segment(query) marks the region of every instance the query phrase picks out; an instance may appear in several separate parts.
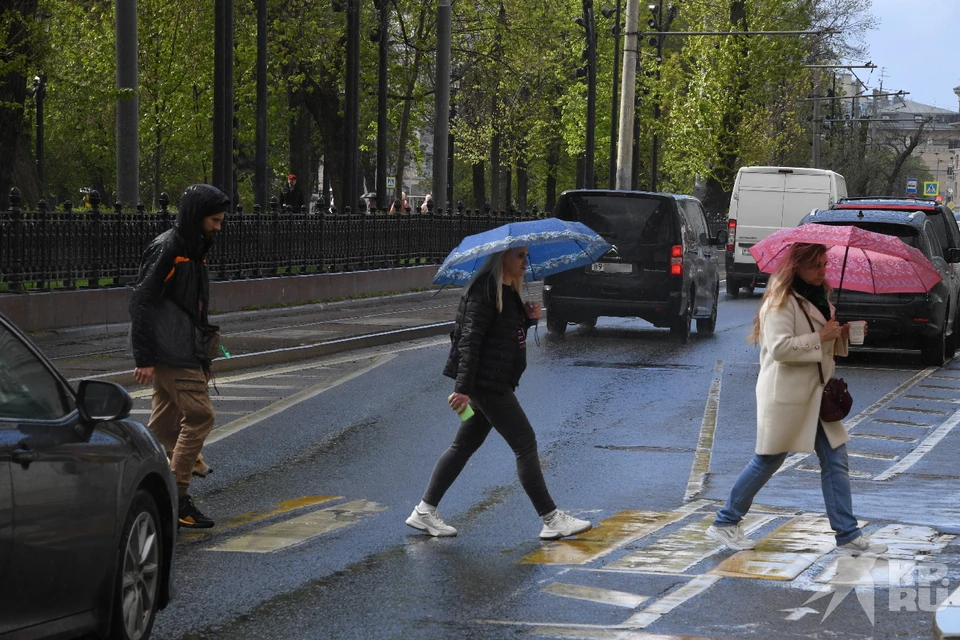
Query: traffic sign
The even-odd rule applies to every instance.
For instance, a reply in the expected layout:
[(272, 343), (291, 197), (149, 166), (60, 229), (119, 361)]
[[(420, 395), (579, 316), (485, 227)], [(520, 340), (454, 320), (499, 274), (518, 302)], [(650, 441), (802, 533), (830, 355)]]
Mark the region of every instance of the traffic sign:
[(915, 178), (910, 178), (907, 180), (906, 191), (907, 194), (917, 194), (918, 180)]
[(935, 197), (939, 195), (939, 182), (924, 182), (923, 187), (924, 185), (924, 196), (931, 197)]
[(389, 188), (395, 188), (395, 177), (387, 177), (386, 182), (386, 187)]

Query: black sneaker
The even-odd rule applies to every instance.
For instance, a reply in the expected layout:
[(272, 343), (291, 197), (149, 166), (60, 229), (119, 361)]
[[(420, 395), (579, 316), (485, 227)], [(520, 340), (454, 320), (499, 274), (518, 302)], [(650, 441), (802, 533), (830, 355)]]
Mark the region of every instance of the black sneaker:
[(194, 504), (190, 496), (188, 495), (179, 497), (178, 514), (180, 527), (206, 529), (214, 526), (214, 521), (202, 514)]

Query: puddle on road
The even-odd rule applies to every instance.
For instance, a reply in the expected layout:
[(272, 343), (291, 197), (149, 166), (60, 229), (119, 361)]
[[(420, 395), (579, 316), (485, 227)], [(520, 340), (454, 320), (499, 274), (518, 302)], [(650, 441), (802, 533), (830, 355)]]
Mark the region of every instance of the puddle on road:
[(670, 364), (665, 364), (638, 362), (618, 362), (588, 361), (580, 360), (574, 362), (572, 366), (600, 368), (631, 369), (655, 371), (690, 370), (696, 370), (702, 367), (692, 365)]

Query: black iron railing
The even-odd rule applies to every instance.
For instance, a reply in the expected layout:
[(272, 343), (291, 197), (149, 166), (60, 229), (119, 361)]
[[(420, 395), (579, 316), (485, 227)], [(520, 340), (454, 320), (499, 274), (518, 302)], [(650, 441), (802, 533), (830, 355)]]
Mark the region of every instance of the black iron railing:
[[(440, 263), (462, 238), (510, 222), (543, 217), (535, 210), (528, 213), (456, 210), (401, 214), (340, 212), (333, 208), (314, 214), (283, 209), (274, 201), (268, 211), (245, 212), (240, 206), (228, 216), (207, 259), (212, 279), (220, 280), (392, 268)], [(152, 239), (172, 226), (177, 215), (168, 209), (168, 199), (163, 194), (159, 211), (148, 213), (142, 205), (133, 212), (125, 211), (117, 204), (112, 211), (100, 209), (98, 196), (90, 197), (90, 207), (51, 212), (42, 201), (36, 211), (21, 211), (19, 190), (11, 190), (11, 210), (0, 211), (0, 292), (69, 288), (91, 288), (127, 285), (135, 280), (142, 252)]]

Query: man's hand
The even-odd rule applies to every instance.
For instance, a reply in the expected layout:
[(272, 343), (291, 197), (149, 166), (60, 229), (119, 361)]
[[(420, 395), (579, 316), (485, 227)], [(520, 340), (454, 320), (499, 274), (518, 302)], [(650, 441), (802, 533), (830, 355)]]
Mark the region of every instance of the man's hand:
[(154, 373), (154, 367), (135, 367), (134, 374), (135, 378), (138, 383), (145, 386), (151, 384)]

